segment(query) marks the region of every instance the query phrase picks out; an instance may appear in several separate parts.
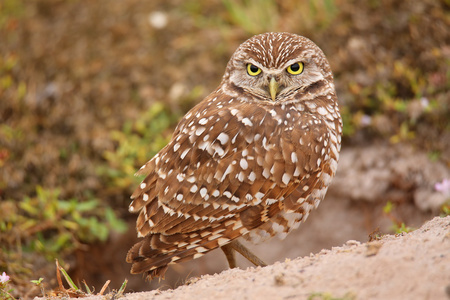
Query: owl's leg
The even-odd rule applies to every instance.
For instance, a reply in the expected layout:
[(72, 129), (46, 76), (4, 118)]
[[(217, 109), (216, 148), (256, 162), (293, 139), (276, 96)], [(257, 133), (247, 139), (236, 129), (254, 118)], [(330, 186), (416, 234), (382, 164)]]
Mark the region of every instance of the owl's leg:
[(234, 254), (234, 250), (238, 252), (239, 253), (256, 266), (263, 266), (261, 267), (267, 266), (267, 264), (259, 258), (243, 245), (237, 240), (235, 240), (230, 243), (226, 245), (221, 247), (221, 248), (225, 254), (229, 264), (230, 268), (234, 268), (236, 267), (236, 263)]
[(236, 263), (235, 254), (231, 244), (228, 244), (221, 247), (221, 248), (225, 255), (227, 259), (229, 266), (230, 269), (235, 268), (237, 267)]

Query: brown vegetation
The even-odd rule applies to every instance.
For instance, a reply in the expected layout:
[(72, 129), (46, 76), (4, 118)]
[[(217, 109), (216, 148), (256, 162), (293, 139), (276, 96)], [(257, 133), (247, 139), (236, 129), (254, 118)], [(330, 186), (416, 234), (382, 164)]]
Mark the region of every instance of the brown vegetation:
[[(338, 245), (351, 237), (363, 241), (378, 227), (385, 234), (391, 225), (417, 227), (432, 216), (441, 213), (447, 199), (433, 189), (435, 183), (450, 177), (450, 47), (450, 7), (448, 1), (345, 1), (335, 0), (307, 1), (179, 1), (120, 1), (5, 0), (0, 3), (0, 269), (11, 276), (12, 295), (30, 297), (40, 293), (29, 281), (43, 276), (48, 289), (57, 285), (53, 260), (56, 256), (76, 281), (85, 280), (99, 289), (110, 278), (112, 288), (118, 289), (126, 276), (130, 279), (129, 288), (133, 290), (151, 289), (138, 275), (131, 278), (124, 260), (126, 251), (135, 240), (134, 217), (127, 213), (129, 197), (138, 180), (132, 174), (166, 143), (177, 120), (191, 107), (218, 85), (230, 55), (241, 42), (254, 34), (266, 31), (289, 31), (309, 37), (324, 50), (332, 66), (344, 121), (343, 157), (335, 184), (319, 209), (299, 231), (303, 242), (299, 244), (297, 236), (287, 240), (288, 250), (277, 241), (269, 246), (271, 262)], [(194, 267), (198, 275), (226, 268), (214, 261), (200, 261), (172, 268), (164, 285), (172, 287), (186, 279)], [(395, 206), (386, 214), (381, 211), (388, 201)]]

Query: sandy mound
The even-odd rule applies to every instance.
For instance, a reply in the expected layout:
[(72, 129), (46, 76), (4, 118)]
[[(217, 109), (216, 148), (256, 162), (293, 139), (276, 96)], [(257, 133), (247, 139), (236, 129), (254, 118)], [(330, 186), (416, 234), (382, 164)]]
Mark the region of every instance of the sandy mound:
[[(380, 240), (364, 243), (349, 241), (341, 247), (335, 247), (330, 250), (323, 250), (318, 254), (274, 264), (263, 268), (233, 269), (217, 274), (189, 280), (190, 284), (182, 286), (174, 290), (161, 291), (157, 290), (143, 293), (127, 293), (123, 299), (153, 299), (157, 300), (168, 299), (307, 299), (312, 295), (317, 295), (308, 299), (332, 299), (327, 297), (340, 297), (344, 299), (450, 299), (450, 216), (443, 218), (437, 217), (428, 222), (419, 229), (407, 234), (383, 236)], [(100, 297), (90, 297), (84, 299), (100, 299)]]

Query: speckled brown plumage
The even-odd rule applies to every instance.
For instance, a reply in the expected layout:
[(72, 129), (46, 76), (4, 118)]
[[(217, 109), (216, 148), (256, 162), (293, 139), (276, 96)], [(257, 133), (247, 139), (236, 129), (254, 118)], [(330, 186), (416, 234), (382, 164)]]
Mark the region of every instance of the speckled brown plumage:
[[(242, 236), (255, 242), (277, 235), (282, 238), (307, 218), (309, 213), (323, 198), (337, 167), (341, 140), (342, 126), (330, 67), (322, 51), (311, 41), (303, 37), (288, 33), (267, 33), (250, 38), (238, 48), (228, 63), (224, 77), (219, 87), (185, 115), (178, 125), (169, 144), (139, 170), (137, 175), (147, 175), (132, 196), (133, 201), (129, 208), (130, 212), (139, 213), (137, 224), (138, 235), (144, 238), (130, 249), (126, 260), (132, 264), (132, 273), (146, 273), (151, 278), (164, 275), (168, 265), (200, 257), (211, 250), (225, 245)], [(294, 75), (287, 71), (290, 66), (294, 72), (302, 66), (301, 73)]]

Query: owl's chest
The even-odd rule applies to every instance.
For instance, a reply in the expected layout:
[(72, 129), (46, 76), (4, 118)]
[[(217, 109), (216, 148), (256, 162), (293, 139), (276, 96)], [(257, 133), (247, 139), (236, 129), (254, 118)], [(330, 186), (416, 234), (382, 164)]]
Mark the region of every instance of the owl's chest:
[[(332, 136), (335, 130), (335, 124), (323, 117), (305, 109), (299, 109), (298, 106), (278, 106), (267, 111), (263, 118), (255, 121), (264, 126), (262, 126), (254, 130), (250, 135), (262, 136), (261, 144), (265, 150), (273, 149), (273, 154), (279, 159), (283, 158), (295, 162), (301, 157), (305, 159), (321, 156), (325, 156), (329, 150), (329, 146), (332, 142)], [(305, 162), (300, 162), (303, 166)]]
[[(309, 112), (287, 107), (279, 107), (275, 107), (255, 110), (248, 114), (236, 114), (230, 123), (235, 123), (234, 126), (239, 126), (236, 143), (240, 146), (235, 153), (251, 153), (245, 158), (247, 162), (255, 161), (254, 168), (261, 172), (263, 178), (274, 182), (281, 187), (290, 185), (302, 179), (307, 174), (320, 170), (327, 164), (330, 157), (330, 130), (329, 125), (324, 119)], [(252, 124), (252, 126), (240, 126), (240, 123)]]

